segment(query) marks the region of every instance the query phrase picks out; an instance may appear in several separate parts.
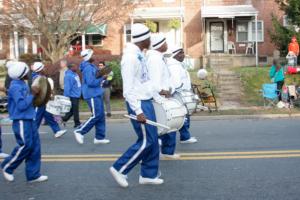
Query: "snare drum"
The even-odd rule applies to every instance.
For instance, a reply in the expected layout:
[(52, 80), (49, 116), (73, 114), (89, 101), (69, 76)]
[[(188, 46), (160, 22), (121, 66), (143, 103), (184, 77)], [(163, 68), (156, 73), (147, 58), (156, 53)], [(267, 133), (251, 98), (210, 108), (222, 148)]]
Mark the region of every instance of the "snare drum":
[(171, 99), (165, 99), (160, 103), (154, 102), (153, 100), (153, 104), (156, 116), (156, 121), (159, 123), (167, 126), (170, 127), (170, 130), (165, 129), (158, 127), (158, 134), (161, 135), (176, 131), (177, 131), (183, 126), (185, 118), (186, 113), (187, 115), (186, 109), (179, 101), (173, 98), (169, 98)]
[(49, 101), (46, 105), (46, 111), (54, 115), (61, 115), (61, 110), (62, 108), (60, 104), (56, 101)]
[(176, 92), (175, 93), (173, 97), (176, 99), (186, 107), (188, 115), (192, 115), (195, 111), (196, 113), (197, 106), (199, 102), (199, 97), (196, 95), (191, 91), (187, 90), (182, 90), (184, 91)]
[(61, 114), (63, 115), (69, 112), (70, 112), (72, 105), (69, 97), (66, 97), (61, 95), (57, 95), (55, 96), (54, 97), (54, 101), (57, 102), (58, 102), (58, 103), (61, 107)]

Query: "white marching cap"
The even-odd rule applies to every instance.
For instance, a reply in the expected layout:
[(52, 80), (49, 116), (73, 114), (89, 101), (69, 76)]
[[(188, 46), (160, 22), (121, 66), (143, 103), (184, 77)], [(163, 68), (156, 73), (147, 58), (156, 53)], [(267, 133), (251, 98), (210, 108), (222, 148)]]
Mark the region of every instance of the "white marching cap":
[(17, 80), (21, 79), (27, 75), (29, 71), (29, 68), (27, 64), (23, 62), (12, 62), (14, 63), (10, 63), (8, 67), (8, 73), (9, 77), (15, 80)]
[(135, 43), (143, 41), (150, 38), (151, 34), (150, 33), (150, 29), (146, 26), (145, 25), (140, 23), (135, 23), (137, 24), (133, 24), (131, 29), (132, 35), (132, 42)]
[(6, 68), (9, 68), (18, 62), (19, 61), (11, 61), (13, 60), (6, 62)]
[(93, 54), (94, 53), (92, 49), (86, 49), (82, 51), (81, 52), (81, 57), (82, 57), (84, 61), (89, 61), (91, 58)]
[(172, 56), (172, 57), (176, 56), (179, 52), (183, 50), (184, 49), (180, 46), (174, 45), (176, 46), (172, 46), (169, 50), (169, 52)]
[(31, 68), (33, 72), (39, 72), (43, 70), (45, 66), (44, 65), (42, 62), (34, 62), (34, 63)]
[(166, 43), (166, 36), (165, 38), (164, 34), (160, 33), (155, 33), (151, 34), (151, 45), (152, 49), (156, 50), (157, 49), (158, 49)]

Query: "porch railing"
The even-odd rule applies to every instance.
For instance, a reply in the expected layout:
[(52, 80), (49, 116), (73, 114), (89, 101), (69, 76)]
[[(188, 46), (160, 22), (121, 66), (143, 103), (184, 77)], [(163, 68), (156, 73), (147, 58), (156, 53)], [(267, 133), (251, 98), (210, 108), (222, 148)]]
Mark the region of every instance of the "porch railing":
[(252, 5), (252, 0), (204, 0), (202, 2), (204, 7), (205, 6), (222, 6), (239, 5)]

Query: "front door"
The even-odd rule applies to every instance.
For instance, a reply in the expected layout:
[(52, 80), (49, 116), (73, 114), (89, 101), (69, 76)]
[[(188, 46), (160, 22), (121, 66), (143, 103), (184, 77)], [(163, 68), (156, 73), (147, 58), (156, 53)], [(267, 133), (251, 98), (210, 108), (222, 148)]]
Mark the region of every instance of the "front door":
[(224, 53), (224, 23), (222, 22), (211, 22), (210, 25), (210, 51), (213, 53)]

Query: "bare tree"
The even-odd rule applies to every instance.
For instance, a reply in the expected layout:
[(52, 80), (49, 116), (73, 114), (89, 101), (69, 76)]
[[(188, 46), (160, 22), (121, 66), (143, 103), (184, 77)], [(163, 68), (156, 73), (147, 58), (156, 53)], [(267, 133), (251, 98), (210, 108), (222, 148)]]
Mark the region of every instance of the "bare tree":
[(20, 30), (31, 37), (43, 51), (48, 58), (53, 62), (55, 62), (61, 58), (68, 49), (71, 41), (80, 35), (92, 24), (105, 24), (114, 21), (122, 20), (135, 6), (135, 1), (129, 0), (6, 0), (6, 6), (0, 19), (0, 23), (12, 26), (15, 30)]

